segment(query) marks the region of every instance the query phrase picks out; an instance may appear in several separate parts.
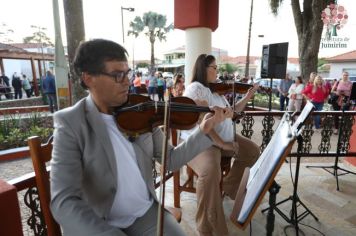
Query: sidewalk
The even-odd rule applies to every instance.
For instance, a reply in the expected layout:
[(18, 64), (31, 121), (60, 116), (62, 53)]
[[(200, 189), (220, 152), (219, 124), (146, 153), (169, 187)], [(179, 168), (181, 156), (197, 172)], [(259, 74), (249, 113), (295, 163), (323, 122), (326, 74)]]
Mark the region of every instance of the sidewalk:
[[(304, 235), (321, 235), (320, 233), (304, 225), (309, 225), (317, 229), (327, 236), (351, 236), (356, 235), (356, 175), (346, 175), (339, 177), (340, 191), (336, 191), (336, 182), (334, 177), (330, 174), (320, 169), (307, 169), (303, 163), (300, 169), (300, 175), (298, 189), (299, 197), (308, 208), (319, 218), (319, 222), (315, 221), (313, 217), (309, 215), (301, 221), (300, 228), (304, 233)], [(183, 215), (181, 225), (188, 236), (198, 236), (195, 225), (196, 201), (196, 196), (192, 193), (183, 192), (181, 195), (181, 203)], [(290, 176), (289, 163), (284, 163), (277, 176), (276, 181), (281, 187), (280, 191), (277, 196), (277, 202), (286, 199), (294, 192)], [(262, 202), (255, 214), (252, 221), (252, 235), (257, 236), (266, 235), (266, 214), (262, 214), (261, 210), (269, 206), (268, 201), (269, 193), (266, 194)], [(230, 221), (229, 217), (234, 204), (234, 202), (225, 196), (223, 205), (224, 204), (225, 217), (228, 225), (230, 235), (249, 236), (249, 225), (245, 231), (240, 230)], [(295, 235), (294, 229), (289, 227), (285, 234), (283, 228), (289, 224), (280, 216), (275, 212), (276, 215), (273, 235)], [(173, 181), (169, 179), (166, 189), (166, 205), (173, 206)], [(288, 201), (280, 205), (280, 209), (288, 216), (291, 209), (292, 201)], [(305, 210), (298, 207), (298, 215)], [(293, 177), (295, 170), (295, 164), (292, 164)], [(349, 169), (351, 167), (340, 164), (343, 168)], [(325, 164), (327, 163), (311, 163), (312, 165)], [(356, 167), (352, 169), (356, 172)]]

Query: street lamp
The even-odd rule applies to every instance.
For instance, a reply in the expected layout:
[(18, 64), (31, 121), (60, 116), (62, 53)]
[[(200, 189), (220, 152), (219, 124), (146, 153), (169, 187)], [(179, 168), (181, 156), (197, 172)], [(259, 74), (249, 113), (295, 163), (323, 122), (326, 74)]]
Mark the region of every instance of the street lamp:
[(122, 31), (123, 43), (124, 45), (124, 27), (123, 14), (123, 10), (128, 10), (126, 11), (133, 12), (135, 9), (131, 7), (124, 8), (126, 7), (121, 7), (121, 11), (122, 25)]

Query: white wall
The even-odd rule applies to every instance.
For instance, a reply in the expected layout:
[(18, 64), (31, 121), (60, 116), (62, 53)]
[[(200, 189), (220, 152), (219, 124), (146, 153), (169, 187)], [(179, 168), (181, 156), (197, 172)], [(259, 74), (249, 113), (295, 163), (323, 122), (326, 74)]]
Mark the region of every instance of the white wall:
[[(329, 76), (329, 77), (338, 79), (339, 78), (343, 77), (342, 76), (343, 71), (352, 69), (350, 70), (356, 70), (356, 62), (350, 62), (346, 63), (331, 63), (330, 71)], [(350, 73), (350, 77), (352, 74), (353, 73)]]

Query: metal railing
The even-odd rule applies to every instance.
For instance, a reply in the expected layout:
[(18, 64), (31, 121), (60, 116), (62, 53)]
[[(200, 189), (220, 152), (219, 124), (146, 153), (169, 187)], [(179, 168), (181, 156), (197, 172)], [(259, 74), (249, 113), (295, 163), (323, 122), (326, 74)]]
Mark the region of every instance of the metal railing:
[[(352, 127), (355, 123), (356, 111), (348, 111), (342, 116), (342, 112), (313, 112), (313, 115), (320, 115), (322, 118), (321, 130), (316, 133), (321, 142), (312, 142), (312, 138), (316, 136), (313, 127), (312, 117), (309, 118), (302, 133), (304, 142), (301, 155), (307, 157), (334, 157), (338, 154), (340, 156), (356, 156), (356, 152), (349, 152), (350, 144), (349, 140), (352, 133)], [(284, 112), (252, 111), (247, 111), (241, 122), (240, 128), (242, 126), (241, 134), (249, 139), (255, 136), (260, 136), (260, 146), (262, 152), (266, 147), (274, 132), (274, 128), (277, 127), (276, 121), (283, 116)], [(18, 192), (22, 191), (26, 191), (23, 200), (25, 204), (30, 210), (31, 214), (26, 222), (32, 230), (34, 235), (41, 235), (46, 226), (42, 215), (39, 203), (39, 198), (34, 177), (34, 173), (30, 173), (7, 182), (16, 187)], [(27, 147), (8, 150), (0, 151), (0, 162), (8, 160), (14, 160), (22, 158), (29, 157), (29, 152)], [(342, 132), (334, 136), (332, 135), (334, 122), (335, 117), (339, 117)], [(289, 156), (296, 156), (296, 148), (294, 148)], [(156, 166), (155, 164), (152, 172), (157, 173)], [(318, 147), (313, 146), (313, 144)]]

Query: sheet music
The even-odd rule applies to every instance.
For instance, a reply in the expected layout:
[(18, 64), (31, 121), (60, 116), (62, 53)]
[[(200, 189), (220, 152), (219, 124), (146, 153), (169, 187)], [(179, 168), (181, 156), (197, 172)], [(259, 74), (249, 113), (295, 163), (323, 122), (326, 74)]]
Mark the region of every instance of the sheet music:
[(258, 199), (262, 193), (271, 177), (284, 155), (287, 148), (295, 142), (298, 133), (314, 107), (309, 101), (292, 127), (289, 120), (288, 114), (285, 114), (282, 119), (272, 138), (258, 160), (250, 170), (250, 174), (246, 188), (246, 195), (240, 212), (238, 216), (236, 216), (238, 223), (243, 224), (247, 219)]
[(280, 124), (266, 148), (258, 160), (255, 164), (250, 170), (250, 174), (248, 182), (246, 187), (247, 191), (238, 219), (239, 222), (242, 223), (246, 220), (248, 216), (251, 211), (273, 172), (282, 157), (283, 152), (290, 142), (294, 141), (295, 137), (293, 134), (290, 138), (289, 136), (289, 126), (288, 121), (284, 118)]

